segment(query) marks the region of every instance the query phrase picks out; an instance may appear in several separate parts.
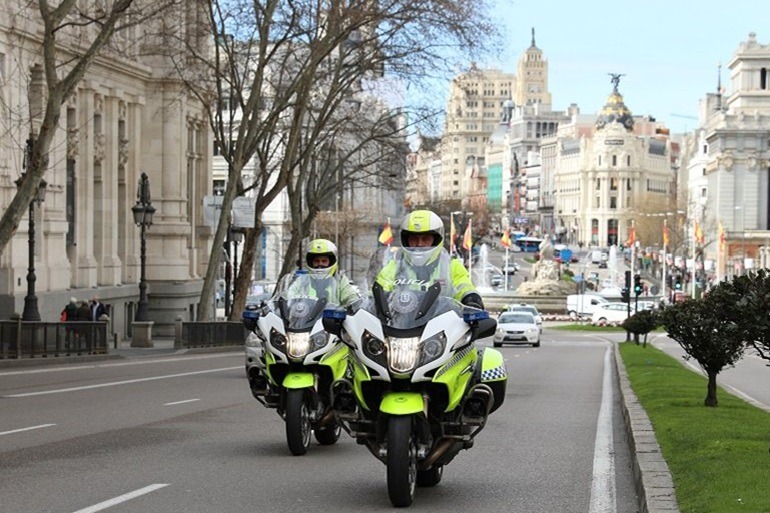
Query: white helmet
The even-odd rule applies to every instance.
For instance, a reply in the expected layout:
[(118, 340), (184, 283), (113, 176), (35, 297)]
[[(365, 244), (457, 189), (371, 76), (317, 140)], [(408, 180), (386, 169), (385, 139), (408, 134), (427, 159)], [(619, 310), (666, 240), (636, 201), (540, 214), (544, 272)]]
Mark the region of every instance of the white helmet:
[[(306, 260), (309, 275), (313, 278), (327, 278), (333, 276), (338, 268), (337, 249), (336, 245), (331, 241), (324, 239), (316, 239), (310, 242), (309, 248), (306, 254)], [(326, 267), (313, 267), (313, 260), (319, 256), (325, 256), (329, 258), (330, 264)]]
[[(444, 226), (443, 222), (437, 214), (427, 210), (417, 210), (406, 216), (402, 224), (400, 238), (406, 261), (415, 266), (422, 266), (434, 261), (443, 250)], [(433, 235), (433, 241), (431, 247), (413, 247), (409, 245), (409, 237), (416, 234), (424, 235), (427, 234)]]

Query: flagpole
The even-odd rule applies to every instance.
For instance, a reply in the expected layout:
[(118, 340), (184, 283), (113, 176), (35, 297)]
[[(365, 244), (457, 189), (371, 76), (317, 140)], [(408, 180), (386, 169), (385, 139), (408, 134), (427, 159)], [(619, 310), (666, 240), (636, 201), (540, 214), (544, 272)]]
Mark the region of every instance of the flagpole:
[(692, 254), (692, 260), (691, 281), (691, 298), (695, 300), (695, 284), (696, 264), (696, 260), (697, 240), (696, 235), (697, 221), (694, 221), (693, 225), (693, 229), (692, 236), (693, 234), (692, 245), (693, 249)]
[(667, 226), (667, 219), (664, 218), (663, 225), (663, 262), (662, 266), (663, 272), (663, 276), (661, 288), (661, 296), (665, 301), (666, 296), (667, 274), (667, 243), (666, 245), (668, 235)]
[[(633, 285), (633, 278), (635, 274), (635, 262), (636, 244), (635, 227), (634, 220), (632, 220), (631, 227), (633, 237), (631, 240), (631, 263), (632, 283)], [(629, 290), (629, 294), (634, 289), (630, 288)], [(630, 305), (630, 299), (629, 302)]]
[(509, 253), (509, 249), (507, 245), (505, 248), (505, 255), (504, 276), (504, 290), (507, 291), (508, 289), (508, 277)]

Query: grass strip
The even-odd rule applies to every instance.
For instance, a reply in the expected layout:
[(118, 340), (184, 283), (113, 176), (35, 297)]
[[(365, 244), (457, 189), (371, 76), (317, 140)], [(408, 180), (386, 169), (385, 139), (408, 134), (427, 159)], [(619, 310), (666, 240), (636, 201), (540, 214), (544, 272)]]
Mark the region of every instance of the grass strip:
[(663, 455), (672, 474), (681, 513), (770, 513), (770, 414), (745, 402), (719, 387), (717, 395), (719, 404), (715, 409), (702, 406), (706, 395), (707, 381), (705, 377), (686, 368), (674, 358), (651, 346), (644, 347), (624, 341), (618, 345), (633, 389), (651, 421)]

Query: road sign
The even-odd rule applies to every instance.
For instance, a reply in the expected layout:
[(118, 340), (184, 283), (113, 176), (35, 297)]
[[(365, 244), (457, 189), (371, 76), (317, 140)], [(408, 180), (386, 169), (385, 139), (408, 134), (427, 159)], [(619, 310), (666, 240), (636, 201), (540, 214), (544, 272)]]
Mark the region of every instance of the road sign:
[(563, 262), (570, 262), (572, 257), (572, 250), (565, 248), (566, 249), (562, 249), (560, 253), (560, 257)]

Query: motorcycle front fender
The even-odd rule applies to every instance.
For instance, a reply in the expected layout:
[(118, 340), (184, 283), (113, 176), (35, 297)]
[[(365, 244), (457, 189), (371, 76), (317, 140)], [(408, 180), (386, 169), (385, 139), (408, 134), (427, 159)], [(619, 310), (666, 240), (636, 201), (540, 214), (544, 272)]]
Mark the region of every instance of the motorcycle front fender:
[(283, 381), (282, 386), (287, 389), (298, 389), (315, 387), (315, 377), (313, 373), (307, 372), (291, 372), (286, 375)]
[(383, 397), (380, 407), (381, 412), (392, 415), (408, 415), (423, 412), (424, 407), (423, 398), (421, 394), (417, 392), (388, 392)]

